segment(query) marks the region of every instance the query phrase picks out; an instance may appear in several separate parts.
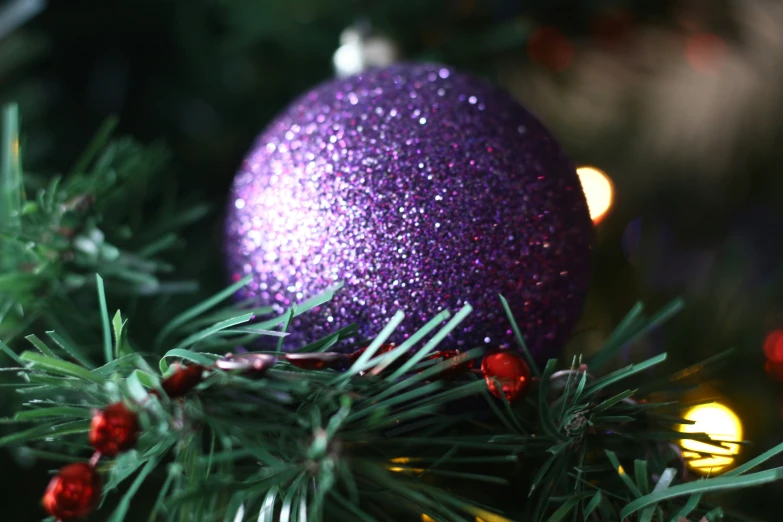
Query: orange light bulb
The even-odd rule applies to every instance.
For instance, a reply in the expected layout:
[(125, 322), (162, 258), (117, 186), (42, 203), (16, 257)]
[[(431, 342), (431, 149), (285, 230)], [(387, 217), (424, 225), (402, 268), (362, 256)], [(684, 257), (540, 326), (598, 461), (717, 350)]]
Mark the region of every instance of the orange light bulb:
[(590, 216), (595, 224), (599, 223), (606, 215), (612, 206), (614, 198), (614, 188), (612, 183), (608, 176), (603, 172), (593, 167), (583, 167), (576, 169), (586, 198)]

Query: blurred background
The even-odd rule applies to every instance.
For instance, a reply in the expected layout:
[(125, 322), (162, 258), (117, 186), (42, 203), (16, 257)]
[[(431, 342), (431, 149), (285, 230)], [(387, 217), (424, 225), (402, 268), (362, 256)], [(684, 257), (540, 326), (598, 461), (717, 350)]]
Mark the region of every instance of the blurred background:
[[(626, 348), (620, 365), (667, 350), (671, 369), (683, 367), (735, 346), (738, 354), (705, 384), (705, 390), (735, 412), (753, 445), (741, 449), (738, 460), (745, 460), (783, 440), (783, 278), (783, 87), (783, 3), (770, 0), (249, 0), (0, 0), (0, 102), (18, 101), (23, 119), (26, 169), (42, 173), (66, 171), (107, 115), (120, 117), (120, 131), (146, 142), (161, 139), (170, 147), (179, 191), (203, 196), (215, 205), (205, 224), (187, 235), (189, 255), (175, 261), (185, 275), (199, 280), (206, 295), (225, 284), (219, 251), (223, 203), (233, 176), (255, 135), (295, 96), (337, 73), (344, 74), (366, 62), (403, 58), (444, 62), (486, 77), (504, 86), (550, 127), (579, 167), (591, 167), (606, 202), (609, 210), (596, 218), (597, 238), (595, 277), (583, 320), (565, 353), (588, 353), (596, 349), (635, 302), (642, 301), (650, 312), (677, 296), (686, 300), (685, 310), (651, 336)], [(13, 521), (38, 520), (37, 501), (44, 484), (47, 465), (13, 453), (0, 456), (0, 493)], [(783, 490), (779, 485), (728, 494), (720, 502), (764, 520), (779, 520), (779, 508), (771, 500)]]

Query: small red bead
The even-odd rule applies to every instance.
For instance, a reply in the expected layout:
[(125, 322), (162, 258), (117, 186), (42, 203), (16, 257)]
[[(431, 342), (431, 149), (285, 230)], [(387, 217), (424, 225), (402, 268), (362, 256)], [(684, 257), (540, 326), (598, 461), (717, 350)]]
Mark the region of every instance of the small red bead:
[(452, 365), (448, 368), (439, 373), (439, 377), (446, 380), (450, 380), (455, 379), (463, 375), (472, 369), (474, 363), (473, 359), (466, 360), (466, 358), (460, 351), (455, 349), (456, 350), (446, 350), (433, 353), (426, 358), (426, 360), (452, 360)]
[(161, 386), (170, 398), (176, 398), (184, 396), (188, 393), (203, 380), (203, 373), (208, 369), (203, 366), (195, 364), (188, 366), (182, 366), (176, 370), (173, 374), (161, 382)]
[(89, 437), (90, 442), (96, 450), (108, 457), (112, 457), (133, 447), (137, 440), (140, 429), (136, 413), (131, 411), (122, 403), (116, 403), (108, 406), (93, 417)]
[(529, 387), (531, 374), (528, 365), (522, 357), (514, 352), (505, 350), (492, 353), (485, 356), (481, 368), (482, 373), (492, 394), (499, 398), (501, 391), (494, 381), (497, 380), (507, 400), (513, 401), (524, 397)]
[(94, 510), (97, 505), (101, 495), (102, 485), (99, 475), (93, 467), (86, 463), (75, 463), (64, 466), (56, 476), (52, 478), (45, 492), (42, 502), (44, 508), (48, 513), (56, 518), (64, 521), (84, 517)]

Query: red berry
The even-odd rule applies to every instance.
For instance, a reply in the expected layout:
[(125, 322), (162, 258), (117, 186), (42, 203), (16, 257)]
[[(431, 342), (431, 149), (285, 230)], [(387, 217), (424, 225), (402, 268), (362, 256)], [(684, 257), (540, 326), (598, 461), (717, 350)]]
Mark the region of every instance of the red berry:
[(506, 350), (488, 354), (483, 360), (481, 369), (491, 393), (500, 399), (501, 391), (495, 383), (498, 382), (507, 400), (512, 401), (524, 397), (529, 387), (531, 377), (529, 366), (521, 356), (514, 352)]
[(184, 396), (203, 380), (203, 373), (208, 369), (203, 366), (195, 364), (188, 366), (181, 366), (171, 375), (161, 382), (161, 386), (170, 398), (176, 398)]
[(115, 403), (94, 415), (88, 439), (95, 449), (108, 457), (112, 457), (133, 447), (138, 437), (139, 429), (138, 416), (122, 403)]
[(73, 463), (63, 467), (56, 476), (52, 478), (45, 492), (42, 502), (44, 508), (51, 515), (63, 521), (84, 517), (94, 510), (101, 496), (102, 486), (100, 478), (94, 468), (87, 463)]

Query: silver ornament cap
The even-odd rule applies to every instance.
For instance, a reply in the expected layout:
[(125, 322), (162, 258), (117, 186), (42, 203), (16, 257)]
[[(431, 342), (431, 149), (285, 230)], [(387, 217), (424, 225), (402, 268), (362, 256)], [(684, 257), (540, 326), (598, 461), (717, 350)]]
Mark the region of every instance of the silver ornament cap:
[(348, 77), (372, 67), (385, 67), (396, 63), (400, 57), (400, 52), (395, 42), (387, 37), (374, 33), (368, 22), (360, 22), (345, 29), (340, 36), (341, 45), (333, 55), (333, 63), (335, 74), (339, 77)]

